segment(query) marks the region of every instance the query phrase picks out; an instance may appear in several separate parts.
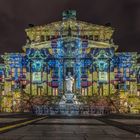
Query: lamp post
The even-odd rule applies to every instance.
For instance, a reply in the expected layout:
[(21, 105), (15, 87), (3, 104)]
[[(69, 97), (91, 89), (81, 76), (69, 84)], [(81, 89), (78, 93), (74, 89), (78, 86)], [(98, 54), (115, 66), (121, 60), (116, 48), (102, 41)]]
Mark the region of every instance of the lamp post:
[(48, 64), (47, 63), (48, 61), (46, 59), (46, 93), (48, 96)]
[(93, 95), (93, 82), (94, 84), (93, 79), (93, 61), (92, 64), (92, 97)]
[(65, 63), (64, 65), (65, 61), (63, 57), (63, 95), (64, 93), (64, 86), (65, 88), (64, 83), (65, 78), (64, 73), (65, 75), (64, 68)]
[(109, 87), (108, 92), (109, 97), (110, 95), (110, 59), (108, 60), (109, 62), (109, 72), (108, 79), (109, 77), (108, 81), (109, 79), (109, 84), (108, 87), (109, 85), (108, 89)]
[(0, 113), (2, 110), (2, 88), (0, 83)]
[(30, 59), (30, 93), (32, 96), (32, 61)]
[(21, 112), (23, 112), (23, 67), (22, 65), (21, 72), (21, 77), (19, 83), (20, 81), (20, 86), (21, 98)]
[[(77, 78), (76, 75), (77, 77), (76, 66), (75, 67), (75, 74), (74, 78), (75, 84), (74, 83), (75, 92), (76, 94), (76, 86), (77, 80), (76, 82)], [(74, 59), (75, 65), (76, 63), (76, 59)]]

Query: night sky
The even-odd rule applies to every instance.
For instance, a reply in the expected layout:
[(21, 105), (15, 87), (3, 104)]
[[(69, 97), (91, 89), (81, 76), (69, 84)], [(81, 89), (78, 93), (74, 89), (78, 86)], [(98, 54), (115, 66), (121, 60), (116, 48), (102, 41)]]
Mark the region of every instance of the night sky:
[(26, 41), (26, 37), (24, 29), (27, 28), (29, 24), (39, 25), (43, 25), (51, 22), (61, 20), (62, 16), (62, 11), (69, 9), (73, 9), (77, 11), (77, 16), (78, 20), (80, 20), (94, 23), (95, 24), (105, 25), (106, 23), (110, 22), (112, 27), (114, 27), (116, 30), (114, 34), (114, 42), (119, 45), (119, 51), (136, 51), (140, 53), (140, 0), (0, 0), (0, 54), (7, 52), (22, 52), (22, 47)]

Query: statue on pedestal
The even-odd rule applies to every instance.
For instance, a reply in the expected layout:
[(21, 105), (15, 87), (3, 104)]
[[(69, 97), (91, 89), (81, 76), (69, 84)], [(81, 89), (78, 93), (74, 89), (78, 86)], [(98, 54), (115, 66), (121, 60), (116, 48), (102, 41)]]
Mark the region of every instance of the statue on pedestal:
[(68, 76), (67, 75), (65, 81), (66, 79), (66, 90), (67, 92), (71, 92), (72, 93), (73, 84), (74, 82), (74, 78), (72, 77), (70, 72), (69, 71)]

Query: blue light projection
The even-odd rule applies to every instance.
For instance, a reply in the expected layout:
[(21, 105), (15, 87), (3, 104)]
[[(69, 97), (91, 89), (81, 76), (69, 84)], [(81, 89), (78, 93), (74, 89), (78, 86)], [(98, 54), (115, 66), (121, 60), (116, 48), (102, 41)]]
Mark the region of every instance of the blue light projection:
[[(18, 67), (22, 72), (22, 68), (26, 68), (27, 72), (47, 72), (48, 76), (52, 71), (51, 79), (52, 87), (54, 88), (58, 87), (59, 90), (63, 90), (64, 83), (63, 82), (65, 78), (67, 71), (66, 73), (67, 68), (72, 67), (73, 69), (73, 75), (75, 79), (76, 87), (76, 89), (80, 89), (82, 87), (87, 87), (91, 85), (88, 85), (89, 74), (87, 73), (92, 73), (96, 71), (107, 72), (113, 72), (114, 68), (118, 68), (118, 74), (117, 72), (116, 77), (120, 79), (120, 83), (124, 81), (124, 89), (126, 90), (127, 87), (125, 83), (127, 80), (131, 80), (130, 76), (128, 79), (126, 72), (127, 74), (127, 72), (128, 67), (132, 71), (131, 73), (135, 75), (136, 71), (134, 67), (135, 54), (133, 55), (130, 53), (113, 53), (115, 52), (114, 48), (90, 48), (90, 52), (87, 52), (88, 41), (85, 39), (75, 39), (75, 41), (68, 41), (61, 38), (58, 39), (51, 42), (51, 48), (43, 48), (39, 49), (35, 48), (26, 48), (26, 53), (25, 55), (17, 54), (12, 54), (12, 53), (7, 55), (7, 58), (5, 58), (7, 66), (6, 70), (10, 75), (10, 68), (15, 68), (14, 71), (15, 75), (13, 77), (14, 81), (18, 81), (21, 75), (18, 72)], [(120, 78), (119, 70), (123, 68), (123, 74)], [(92, 82), (94, 81), (89, 81)], [(87, 84), (82, 84), (85, 83)]]

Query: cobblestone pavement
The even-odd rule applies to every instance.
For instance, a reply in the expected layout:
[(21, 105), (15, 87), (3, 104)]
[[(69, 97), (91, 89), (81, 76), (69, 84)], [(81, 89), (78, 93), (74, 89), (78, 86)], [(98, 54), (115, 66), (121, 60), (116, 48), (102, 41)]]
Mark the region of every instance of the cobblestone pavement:
[(118, 128), (105, 122), (101, 121), (95, 117), (92, 118), (47, 118), (43, 120), (33, 123), (23, 127), (17, 128), (5, 133), (0, 134), (0, 140), (126, 140), (136, 140), (140, 139), (140, 135), (126, 131)]
[(0, 113), (0, 128), (3, 127), (16, 124), (30, 120), (31, 120), (39, 117), (37, 116), (36, 116), (30, 113)]

